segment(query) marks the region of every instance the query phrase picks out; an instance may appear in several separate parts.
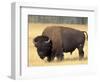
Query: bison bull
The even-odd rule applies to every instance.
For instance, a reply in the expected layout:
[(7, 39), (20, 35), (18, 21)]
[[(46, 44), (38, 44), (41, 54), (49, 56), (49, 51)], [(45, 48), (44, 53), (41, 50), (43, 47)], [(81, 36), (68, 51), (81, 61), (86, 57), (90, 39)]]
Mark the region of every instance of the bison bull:
[(77, 48), (79, 52), (79, 59), (83, 59), (84, 57), (84, 50), (83, 50), (85, 39), (85, 35), (87, 35), (87, 32), (85, 31), (81, 31), (74, 29), (66, 27), (60, 26), (50, 26), (46, 28), (43, 32), (41, 36), (34, 37), (36, 38), (32, 40), (34, 41), (32, 42), (34, 42), (35, 46), (37, 49), (38, 54), (42, 60), (43, 59), (46, 57), (47, 57), (47, 61), (49, 61), (49, 62), (53, 60), (54, 60), (54, 59), (56, 56), (59, 61), (63, 60), (64, 57), (63, 52), (70, 52), (72, 54), (73, 51)]

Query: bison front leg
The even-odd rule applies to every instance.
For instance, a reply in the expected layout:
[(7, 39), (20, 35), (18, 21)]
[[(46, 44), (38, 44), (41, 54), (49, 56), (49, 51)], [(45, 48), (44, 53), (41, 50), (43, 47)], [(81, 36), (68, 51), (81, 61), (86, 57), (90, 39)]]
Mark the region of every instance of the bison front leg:
[(64, 58), (63, 52), (61, 53), (57, 53), (56, 56), (58, 60), (58, 61), (62, 61)]
[(53, 61), (55, 56), (52, 54), (47, 56), (47, 61), (49, 62)]
[(48, 62), (51, 62), (51, 57), (48, 56), (47, 59)]

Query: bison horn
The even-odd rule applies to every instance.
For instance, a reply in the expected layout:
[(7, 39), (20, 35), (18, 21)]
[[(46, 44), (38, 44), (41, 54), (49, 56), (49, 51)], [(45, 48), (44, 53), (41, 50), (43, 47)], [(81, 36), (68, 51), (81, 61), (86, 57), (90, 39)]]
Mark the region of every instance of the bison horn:
[(45, 43), (49, 43), (50, 41), (50, 40), (49, 38), (46, 42), (45, 40)]

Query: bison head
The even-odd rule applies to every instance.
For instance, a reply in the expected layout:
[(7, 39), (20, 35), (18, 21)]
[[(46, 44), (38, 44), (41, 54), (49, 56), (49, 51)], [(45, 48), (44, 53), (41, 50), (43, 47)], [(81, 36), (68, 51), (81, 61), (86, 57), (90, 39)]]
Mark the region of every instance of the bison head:
[(46, 36), (38, 36), (36, 37), (34, 38), (36, 39), (33, 39), (34, 44), (37, 49), (38, 54), (41, 59), (45, 59), (43, 58), (50, 56), (51, 54), (52, 43), (50, 39)]

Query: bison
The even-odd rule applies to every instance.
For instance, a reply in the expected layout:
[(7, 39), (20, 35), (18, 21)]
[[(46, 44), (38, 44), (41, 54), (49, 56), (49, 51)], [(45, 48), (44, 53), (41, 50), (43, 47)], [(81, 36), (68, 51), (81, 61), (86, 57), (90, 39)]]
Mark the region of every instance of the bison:
[(64, 59), (64, 57), (63, 52), (67, 52), (65, 53), (70, 52), (72, 54), (73, 51), (77, 48), (79, 52), (79, 58), (80, 60), (84, 58), (84, 51), (83, 49), (85, 41), (85, 35), (87, 35), (88, 36), (86, 31), (82, 31), (67, 27), (61, 26), (47, 26), (49, 27), (45, 28), (42, 34), (42, 35), (35, 37), (33, 40), (34, 43), (36, 48), (37, 48), (38, 55), (39, 55), (41, 59), (45, 59), (43, 58), (47, 57), (47, 61), (49, 62), (53, 60), (54, 60), (55, 57), (57, 57), (58, 61), (60, 61)]

